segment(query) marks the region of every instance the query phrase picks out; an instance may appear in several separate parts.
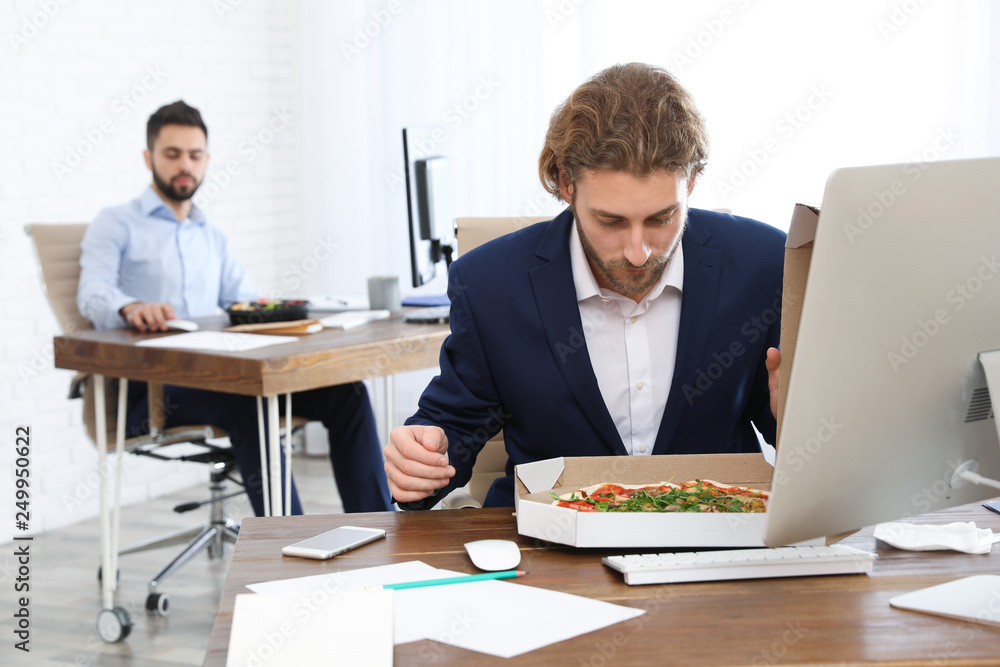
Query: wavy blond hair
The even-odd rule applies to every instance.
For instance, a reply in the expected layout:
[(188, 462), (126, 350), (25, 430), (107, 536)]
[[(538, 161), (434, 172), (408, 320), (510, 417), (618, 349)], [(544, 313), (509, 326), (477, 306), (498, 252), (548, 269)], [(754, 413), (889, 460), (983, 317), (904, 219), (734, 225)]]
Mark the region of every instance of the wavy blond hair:
[(559, 172), (564, 169), (574, 184), (582, 170), (602, 170), (623, 171), (636, 176), (648, 176), (657, 170), (682, 171), (687, 175), (697, 175), (704, 169), (708, 154), (708, 141), (703, 119), (699, 113), (690, 94), (666, 70), (641, 63), (631, 63), (612, 66), (600, 72), (576, 89), (553, 113), (539, 160), (539, 174), (545, 190), (559, 197)]

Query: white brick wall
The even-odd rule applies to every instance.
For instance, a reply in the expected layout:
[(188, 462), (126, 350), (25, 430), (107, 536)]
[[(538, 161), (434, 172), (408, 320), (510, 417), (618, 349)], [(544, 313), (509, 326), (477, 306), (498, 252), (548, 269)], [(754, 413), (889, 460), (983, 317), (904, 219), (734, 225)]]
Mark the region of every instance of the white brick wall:
[[(4, 147), (0, 167), (0, 369), (0, 529), (0, 543), (9, 540), (13, 522), (12, 497), (14, 427), (22, 423), (32, 426), (32, 532), (42, 532), (97, 515), (97, 452), (82, 430), (80, 402), (65, 398), (72, 373), (53, 368), (51, 339), (59, 329), (43, 295), (30, 242), (21, 230), (26, 222), (90, 221), (100, 209), (135, 198), (150, 179), (142, 161), (147, 117), (158, 107), (181, 98), (200, 109), (209, 128), (210, 178), (219, 177), (232, 160), (240, 171), (221, 187), (202, 186), (210, 219), (224, 230), (262, 293), (272, 292), (300, 252), (297, 188), (296, 57), (294, 10), (278, 0), (191, 0), (169, 3), (60, 0), (0, 0), (0, 141)], [(204, 466), (159, 463), (126, 456), (121, 497), (129, 504), (207, 480)], [(278, 132), (267, 125), (278, 112), (290, 115)], [(257, 137), (258, 148), (251, 147), (249, 136)], [(76, 163), (73, 153), (87, 153)], [(56, 163), (70, 166), (58, 173)]]

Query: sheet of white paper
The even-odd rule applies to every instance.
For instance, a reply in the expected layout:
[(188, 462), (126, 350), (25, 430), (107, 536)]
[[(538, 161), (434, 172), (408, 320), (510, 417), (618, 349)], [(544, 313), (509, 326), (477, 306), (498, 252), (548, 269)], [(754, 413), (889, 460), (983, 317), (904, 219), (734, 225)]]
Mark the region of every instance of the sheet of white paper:
[(390, 318), (390, 310), (367, 310), (365, 311), (343, 312), (323, 317), (320, 321), (324, 327), (329, 328), (351, 329), (366, 323), (378, 320)]
[(369, 310), (369, 300), (367, 294), (336, 294), (334, 295), (317, 295), (308, 297), (310, 313), (355, 311), (364, 310)]
[[(501, 581), (484, 581), (395, 591), (395, 644), (428, 639), (502, 657), (511, 657), (642, 615), (646, 611), (516, 583)], [(418, 561), (252, 585), (247, 587), (256, 592), (292, 591), (300, 592), (320, 588), (331, 590), (356, 590), (356, 586), (368, 586), (453, 576), (464, 573), (436, 569)], [(559, 612), (572, 609), (572, 614)]]
[[(418, 623), (428, 639), (500, 657), (509, 658), (642, 615), (646, 611), (512, 582), (495, 580), (396, 591), (396, 622), (400, 624)], [(441, 576), (460, 575), (440, 570)]]
[(251, 665), (266, 665), (270, 667), (299, 667), (303, 665), (338, 664), (392, 667), (393, 659), (393, 591), (356, 591), (330, 594), (320, 591), (274, 594), (242, 594), (236, 596), (226, 667), (245, 667)]
[[(419, 561), (411, 561), (395, 564), (333, 573), (251, 584), (246, 587), (259, 594), (289, 593), (299, 593), (320, 590), (330, 593), (363, 590), (369, 587), (395, 583), (433, 579), (442, 577), (439, 570)], [(413, 624), (403, 624), (396, 622), (395, 627), (395, 644), (401, 644), (426, 638), (421, 626)]]
[(237, 352), (296, 341), (297, 337), (239, 333), (219, 331), (199, 331), (147, 339), (135, 344), (141, 346), (183, 349), (194, 349), (229, 352)]

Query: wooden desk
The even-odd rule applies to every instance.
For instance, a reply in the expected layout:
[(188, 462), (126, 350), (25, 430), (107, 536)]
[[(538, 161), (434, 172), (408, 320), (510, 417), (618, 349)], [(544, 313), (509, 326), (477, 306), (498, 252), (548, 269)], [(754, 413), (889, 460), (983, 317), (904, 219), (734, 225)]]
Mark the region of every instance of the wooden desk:
[[(879, 553), (873, 574), (627, 587), (619, 574), (602, 565), (599, 558), (624, 550), (593, 550), (554, 546), (518, 535), (510, 509), (488, 509), (244, 519), (205, 659), (205, 667), (225, 666), (235, 596), (250, 583), (416, 560), (435, 566), (472, 573), (476, 571), (465, 554), (463, 542), (494, 537), (517, 540), (522, 549), (521, 566), (531, 574), (517, 582), (646, 609), (647, 615), (507, 660), (427, 641), (396, 646), (394, 656), (396, 665), (666, 665), (873, 664), (898, 666), (939, 664), (1000, 665), (1000, 629), (890, 608), (889, 597), (973, 574), (994, 574), (1000, 571), (1000, 553), (969, 555), (952, 552), (905, 553), (876, 543), (869, 528), (846, 539), (842, 543)], [(345, 524), (385, 528), (389, 537), (325, 562), (281, 557), (281, 546)], [(974, 504), (910, 520), (931, 523), (974, 520), (978, 526), (1000, 530), (1000, 517)]]
[[(90, 330), (54, 338), (55, 367), (122, 378), (257, 396), (273, 396), (436, 366), (442, 343), (449, 333), (449, 324), (409, 324), (402, 321), (402, 313), (349, 330), (327, 330), (299, 338), (297, 342), (232, 353), (145, 347), (136, 347), (135, 343), (153, 336), (132, 329)], [(225, 317), (197, 320), (200, 330), (220, 330), (230, 324)]]
[[(269, 414), (269, 435), (260, 442), (278, 442), (278, 396), (307, 390), (437, 366), (441, 345), (450, 331), (448, 324), (410, 324), (403, 321), (403, 313), (398, 313), (386, 320), (380, 320), (349, 330), (327, 330), (301, 337), (295, 342), (238, 352), (220, 352), (152, 347), (138, 347), (136, 343), (157, 336), (177, 335), (141, 333), (131, 328), (98, 331), (90, 330), (55, 337), (55, 367), (119, 378), (182, 386), (268, 398), (264, 407), (258, 401), (258, 411)], [(263, 469), (267, 509), (275, 508), (274, 514), (282, 514), (288, 503), (280, 497), (280, 485), (273, 485), (268, 494), (268, 478), (279, 478), (279, 458), (271, 457), (270, 470)], [(218, 331), (229, 325), (228, 317), (197, 319), (200, 331)], [(391, 423), (392, 413), (391, 389), (386, 385), (387, 428)], [(103, 404), (97, 407), (98, 414), (103, 414)]]

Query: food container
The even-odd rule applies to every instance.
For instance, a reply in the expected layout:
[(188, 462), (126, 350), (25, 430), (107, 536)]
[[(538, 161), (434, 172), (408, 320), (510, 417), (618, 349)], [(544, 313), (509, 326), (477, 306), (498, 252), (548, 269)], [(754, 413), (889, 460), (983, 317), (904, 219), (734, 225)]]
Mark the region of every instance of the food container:
[(260, 299), (256, 301), (235, 303), (226, 310), (233, 325), (290, 321), (307, 319), (309, 302), (305, 300)]
[[(517, 528), (519, 534), (577, 547), (625, 548), (724, 547), (762, 547), (767, 513), (671, 513), (645, 512), (623, 513), (583, 512), (553, 505), (550, 493), (562, 494), (597, 483), (652, 484), (663, 482), (681, 483), (701, 479), (764, 490), (770, 490), (773, 469), (760, 454), (711, 454), (695, 455), (580, 457), (561, 457), (515, 466)], [(825, 544), (827, 540), (821, 538), (803, 544)]]

